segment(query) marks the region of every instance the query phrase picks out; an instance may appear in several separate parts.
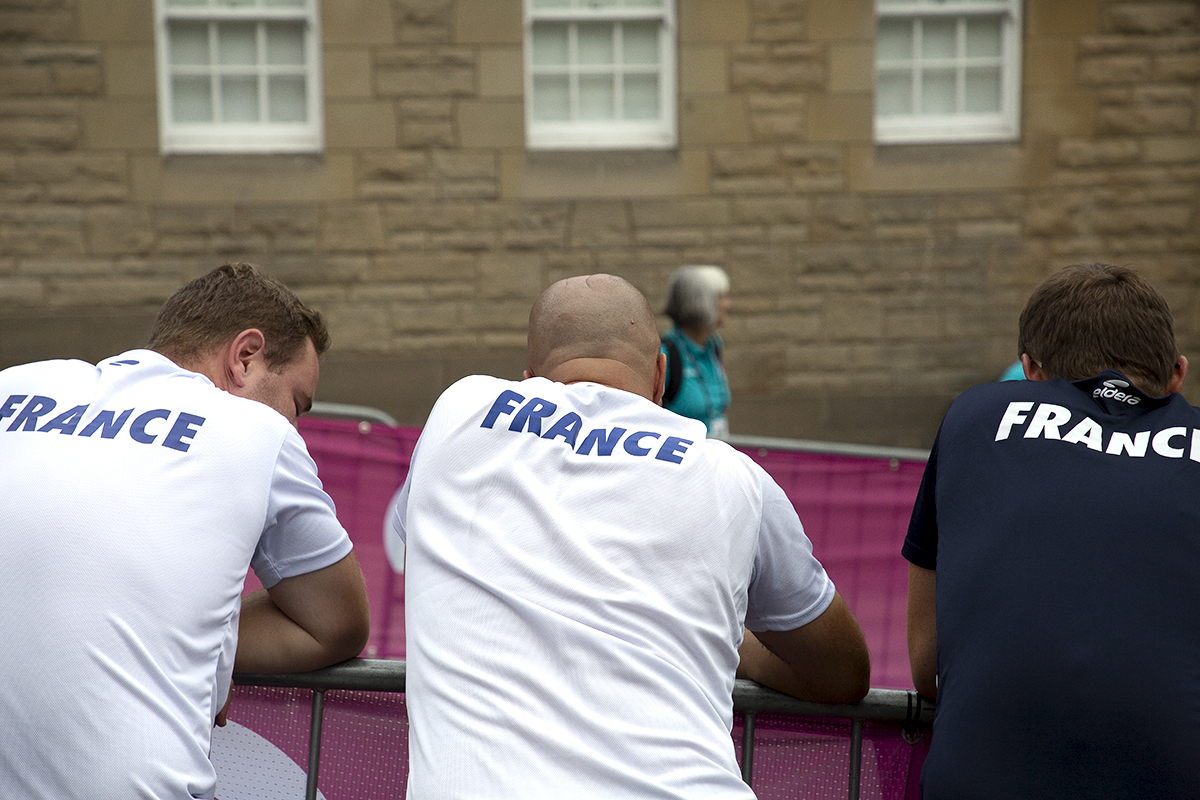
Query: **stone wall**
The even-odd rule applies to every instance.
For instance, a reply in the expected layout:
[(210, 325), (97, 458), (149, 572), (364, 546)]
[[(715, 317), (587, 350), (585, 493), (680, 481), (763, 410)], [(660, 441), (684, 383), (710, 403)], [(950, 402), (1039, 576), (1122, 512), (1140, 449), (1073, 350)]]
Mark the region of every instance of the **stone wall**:
[(602, 269), (628, 277), (658, 305), (668, 273), (682, 263), (721, 263), (732, 275), (734, 308), (725, 332), (734, 432), (928, 447), (946, 405), (963, 387), (995, 378), (1015, 357), (1016, 317), (1032, 284), (1060, 265), (1096, 259), (1139, 267), (1164, 291), (1177, 315), (1181, 349), (1200, 358), (1200, 96), (1200, 4), (1165, 0), (1025, 0), (1023, 136), (1019, 143), (875, 147), (872, 141), (873, 3), (869, 0), (679, 0), (679, 148), (668, 152), (533, 153), (524, 149), (520, 2), (508, 0), (325, 0), (323, 21), (327, 148), (321, 156), (162, 156), (158, 153), (151, 0), (0, 0), (0, 366), (54, 355), (97, 359), (142, 341), (156, 305), (186, 280), (229, 258), (262, 264), (328, 315), (335, 343), (324, 367), (319, 398), (380, 406), (408, 424), (420, 424), (440, 389), (461, 375), (479, 371), (516, 376), (523, 367), (525, 319), (536, 293), (559, 277)]

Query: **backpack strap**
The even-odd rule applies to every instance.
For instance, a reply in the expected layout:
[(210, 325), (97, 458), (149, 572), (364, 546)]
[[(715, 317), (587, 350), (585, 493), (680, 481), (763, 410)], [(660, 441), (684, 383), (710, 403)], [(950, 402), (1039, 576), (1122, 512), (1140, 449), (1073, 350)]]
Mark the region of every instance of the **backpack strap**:
[(682, 377), (681, 357), (678, 347), (675, 342), (668, 338), (663, 338), (661, 341), (667, 353), (667, 364), (665, 386), (661, 402), (664, 407), (670, 404), (676, 397), (680, 388)]

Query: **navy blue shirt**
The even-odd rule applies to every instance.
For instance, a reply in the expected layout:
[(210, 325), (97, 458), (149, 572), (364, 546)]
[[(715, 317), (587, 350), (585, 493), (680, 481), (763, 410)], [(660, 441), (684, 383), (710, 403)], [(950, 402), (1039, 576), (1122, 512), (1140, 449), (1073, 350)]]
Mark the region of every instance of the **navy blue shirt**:
[(921, 780), (925, 798), (1155, 798), (1200, 796), (1200, 412), (1176, 393), (1156, 398), (1144, 394), (1119, 373), (1110, 370), (1086, 380), (1017, 381), (973, 386), (952, 404), (937, 435), (902, 552), (915, 565), (936, 570), (938, 650), (938, 707), (931, 747)]

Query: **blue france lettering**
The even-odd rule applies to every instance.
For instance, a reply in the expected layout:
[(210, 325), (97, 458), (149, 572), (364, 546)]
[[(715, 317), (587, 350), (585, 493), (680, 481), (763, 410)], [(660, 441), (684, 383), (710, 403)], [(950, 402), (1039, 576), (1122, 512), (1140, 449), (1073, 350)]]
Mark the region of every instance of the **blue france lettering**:
[(38, 418), (50, 412), (58, 404), (51, 398), (34, 395), (26, 404), (16, 416), (7, 430), (14, 431), (19, 428), (26, 431), (35, 430)]
[[(32, 431), (90, 438), (99, 431), (100, 439), (115, 440), (136, 410), (132, 408), (118, 412), (108, 409), (100, 410), (76, 433), (89, 411), (89, 405), (77, 405), (52, 417), (50, 415), (59, 403), (52, 398), (36, 395), (32, 396), (13, 394), (0, 404), (0, 420), (9, 417), (13, 418), (6, 431)], [(146, 411), (138, 415), (129, 426), (128, 435), (132, 440), (142, 444), (156, 444), (182, 452), (187, 452), (206, 419), (197, 415), (160, 408)], [(174, 421), (168, 426), (155, 424), (158, 420), (169, 421), (174, 415)], [(40, 419), (50, 418), (39, 426)]]
[[(585, 420), (576, 412), (568, 411), (558, 418), (550, 422), (558, 410), (557, 404), (543, 398), (535, 397), (526, 398), (517, 392), (506, 390), (500, 393), (484, 415), (479, 427), (492, 429), (502, 416), (511, 416), (508, 431), (530, 433), (550, 441), (560, 438), (579, 455), (611, 456), (619, 442), (625, 452), (636, 457), (644, 457), (654, 453), (654, 459), (679, 465), (694, 441), (649, 430), (636, 431), (626, 437), (627, 429), (622, 427), (589, 429), (582, 437), (582, 441), (576, 446), (585, 427)], [(542, 432), (543, 422), (549, 422), (548, 430)]]
[(589, 455), (594, 445), (599, 456), (610, 456), (615, 447), (621, 438), (628, 430), (621, 427), (614, 427), (610, 433), (603, 428), (597, 428), (590, 431), (586, 434), (582, 443), (576, 452), (581, 455)]
[(84, 428), (79, 435), (83, 437), (89, 437), (98, 430), (102, 439), (113, 439), (120, 431), (134, 410), (133, 408), (125, 410), (115, 417), (115, 412), (111, 410), (101, 410)]
[(57, 416), (38, 429), (38, 432), (58, 431), (61, 435), (73, 435), (84, 414), (88, 410), (88, 405), (79, 405)]

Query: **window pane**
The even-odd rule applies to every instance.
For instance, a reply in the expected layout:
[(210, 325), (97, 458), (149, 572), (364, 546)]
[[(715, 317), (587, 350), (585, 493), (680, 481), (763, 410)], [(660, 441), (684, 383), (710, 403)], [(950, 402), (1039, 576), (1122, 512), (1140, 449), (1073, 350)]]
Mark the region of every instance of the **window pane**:
[(172, 80), (172, 119), (179, 123), (212, 122), (213, 118), (211, 91), (211, 82), (208, 77), (194, 76), (174, 76)]
[(624, 92), (623, 115), (626, 120), (654, 120), (659, 118), (659, 93), (658, 76), (654, 74), (631, 74), (624, 77)]
[(1001, 77), (999, 68), (975, 68), (965, 70), (965, 104), (967, 112), (978, 113), (999, 112), (1001, 108)]
[(571, 0), (534, 0), (533, 5), (533, 9), (562, 9), (571, 7)]
[(218, 63), (224, 66), (236, 66), (253, 65), (257, 64), (256, 27), (255, 23), (219, 23), (218, 28)]
[(578, 63), (582, 65), (610, 65), (614, 63), (614, 40), (615, 25), (611, 23), (578, 23)]
[(256, 4), (256, 0), (215, 0), (215, 5), (223, 7), (252, 7)]
[(957, 24), (957, 19), (935, 18), (925, 18), (922, 22), (922, 43), (921, 54), (923, 58), (954, 58), (957, 54), (955, 35)]
[(570, 103), (568, 78), (564, 76), (556, 76), (538, 75), (533, 77), (533, 119), (540, 121), (567, 121), (570, 117)]
[(928, 114), (950, 114), (956, 112), (955, 72), (951, 70), (928, 70), (922, 74), (922, 90), (921, 113)]
[(1001, 22), (999, 18), (971, 18), (966, 20), (967, 31), (966, 40), (966, 56), (971, 57), (998, 57), (1001, 53)]
[(877, 60), (910, 60), (913, 56), (913, 32), (914, 24), (911, 20), (888, 19), (879, 19), (876, 52)]
[(203, 22), (171, 22), (169, 26), (169, 62), (173, 65), (209, 65), (208, 24)]
[(275, 7), (304, 8), (306, 5), (307, 0), (265, 0), (265, 6), (269, 8)]
[(628, 8), (663, 8), (663, 0), (625, 0), (624, 6)]
[(589, 75), (579, 77), (579, 118), (583, 120), (610, 120), (614, 118), (614, 106), (615, 94), (613, 77), (606, 75), (602, 76)]
[(191, 7), (204, 6), (207, 4), (207, 0), (167, 0), (167, 7)]
[(259, 104), (257, 78), (237, 76), (221, 78), (221, 113), (223, 122), (259, 122)]
[(269, 122), (307, 122), (305, 79), (301, 76), (272, 76), (268, 82), (269, 104)]
[(912, 82), (911, 73), (906, 72), (880, 72), (878, 79), (878, 84), (876, 96), (876, 116), (909, 115), (913, 113), (912, 92)]
[(651, 22), (630, 22), (624, 23), (622, 28), (623, 40), (623, 52), (622, 63), (629, 65), (657, 65), (659, 61), (659, 23)]
[(534, 23), (532, 34), (533, 38), (532, 53), (533, 64), (540, 66), (565, 66), (568, 62), (568, 26), (564, 23)]
[(305, 64), (304, 43), (304, 25), (299, 23), (266, 23), (266, 63), (273, 65), (301, 65)]

